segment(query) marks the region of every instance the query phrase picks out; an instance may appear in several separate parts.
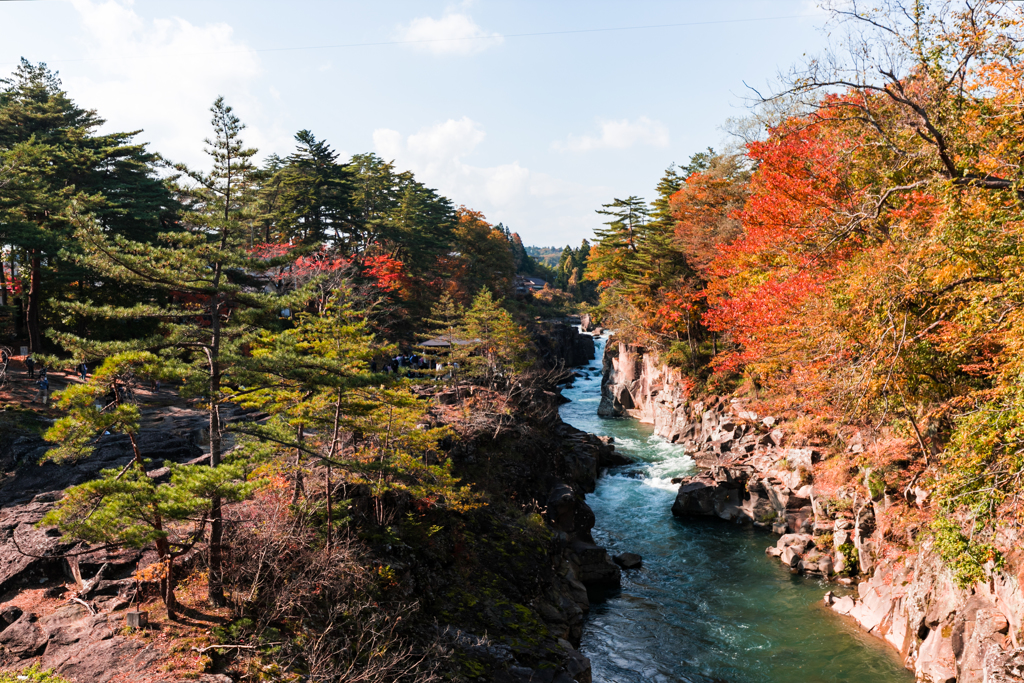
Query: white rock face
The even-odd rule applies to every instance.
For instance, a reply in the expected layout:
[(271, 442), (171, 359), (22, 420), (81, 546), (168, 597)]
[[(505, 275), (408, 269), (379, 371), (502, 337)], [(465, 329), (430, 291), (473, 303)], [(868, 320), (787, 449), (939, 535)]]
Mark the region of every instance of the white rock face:
[[(898, 563), (880, 563), (878, 550), (885, 543), (874, 517), (885, 509), (886, 500), (865, 504), (832, 520), (817, 507), (812, 473), (819, 454), (813, 449), (785, 447), (785, 426), (771, 416), (759, 417), (741, 401), (718, 399), (706, 403), (692, 401), (680, 372), (661, 364), (655, 356), (619, 343), (617, 352), (605, 357), (605, 381), (600, 415), (629, 416), (654, 425), (656, 435), (684, 445), (702, 469), (700, 476), (683, 479), (672, 511), (679, 516), (714, 516), (770, 528), (782, 536), (765, 552), (792, 569), (830, 577), (848, 586), (856, 581), (840, 576), (852, 560), (838, 548), (856, 548), (857, 596), (825, 596), (830, 609), (893, 646), (920, 682), (935, 683), (1024, 683), (1024, 596), (1017, 573), (995, 573), (990, 581), (965, 591), (956, 586), (948, 570), (927, 544)], [(912, 504), (927, 505), (929, 492), (917, 487), (909, 492)], [(864, 452), (859, 431), (850, 444), (850, 452)], [(818, 549), (815, 538), (831, 533), (831, 545)]]

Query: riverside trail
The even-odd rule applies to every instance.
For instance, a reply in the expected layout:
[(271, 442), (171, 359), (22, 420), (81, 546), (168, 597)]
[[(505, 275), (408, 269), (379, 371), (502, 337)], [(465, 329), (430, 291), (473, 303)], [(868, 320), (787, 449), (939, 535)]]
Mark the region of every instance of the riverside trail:
[(643, 569), (623, 572), (622, 588), (596, 597), (584, 628), (581, 650), (592, 660), (594, 683), (709, 683), (716, 680), (731, 683), (910, 683), (914, 676), (903, 668), (892, 650), (830, 612), (820, 599), (829, 587), (820, 580), (793, 575), (763, 554), (766, 547), (775, 543), (775, 535), (717, 520), (681, 522), (670, 513), (677, 486), (670, 479), (695, 472), (695, 465), (681, 448), (653, 435), (653, 429), (632, 419), (600, 419), (596, 413), (601, 395), (601, 368), (606, 339), (598, 338), (595, 361), (576, 369), (586, 375), (562, 391), (571, 401), (560, 408), (563, 420), (579, 429), (614, 438), (617, 450), (635, 459), (637, 464), (611, 469), (599, 479), (595, 493), (586, 497), (597, 518), (594, 539), (611, 553), (636, 552), (643, 556)]

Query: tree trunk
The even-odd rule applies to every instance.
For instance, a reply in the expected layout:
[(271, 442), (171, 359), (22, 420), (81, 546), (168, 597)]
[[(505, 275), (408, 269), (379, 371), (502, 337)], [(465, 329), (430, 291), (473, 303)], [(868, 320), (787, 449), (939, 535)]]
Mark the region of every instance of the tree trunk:
[[(210, 522), (208, 599), (214, 606), (223, 606), (225, 602), (222, 577), (223, 551), (222, 544), (223, 540), (222, 503), (220, 496), (211, 496), (210, 509)], [(210, 438), (210, 467), (216, 467), (221, 461), (221, 445), (219, 407), (215, 400), (211, 400), (209, 420)], [(211, 381), (211, 388), (216, 384), (219, 393), (219, 381)]]
[(31, 258), (31, 271), (30, 286), (26, 311), (26, 324), (29, 341), (29, 349), (31, 353), (40, 353), (42, 349), (42, 341), (40, 323), (41, 281), (41, 261), (38, 252), (34, 251)]
[[(24, 311), (24, 291), (22, 290), (15, 298), (15, 304), (18, 309), (14, 318), (15, 322), (15, 336), (20, 339), (24, 337), (24, 322), (25, 318)], [(12, 251), (10, 265), (12, 292), (14, 283), (17, 279), (17, 274), (15, 268), (15, 263)]]
[(297, 427), (297, 444), (295, 456), (295, 466), (296, 470), (291, 503), (294, 506), (299, 502), (300, 496), (304, 491), (303, 480), (303, 475), (301, 467), (302, 445), (304, 433), (301, 425)]
[[(173, 558), (167, 538), (158, 538), (156, 544), (159, 560), (166, 565), (166, 574), (160, 581), (161, 597), (165, 604), (169, 621), (177, 621), (177, 603), (174, 591), (175, 585), (173, 567)], [(161, 517), (157, 515), (154, 526), (158, 531), (162, 530)]]
[(326, 485), (327, 529), (327, 550), (331, 551), (333, 543), (333, 526), (332, 503), (331, 478), (331, 466), (328, 462), (325, 474)]
[(8, 304), (6, 269), (2, 259), (2, 255), (0, 255), (0, 306), (6, 307)]
[[(221, 424), (219, 413), (221, 370), (219, 362), (219, 346), (221, 329), (220, 312), (221, 305), (218, 297), (212, 307), (212, 341), (209, 358), (210, 365), (209, 388), (209, 426), (210, 466), (215, 467), (220, 464), (222, 455)], [(215, 606), (225, 606), (223, 587), (223, 541), (222, 502), (220, 496), (216, 495), (211, 497), (210, 513), (211, 517), (209, 555), (208, 600)]]

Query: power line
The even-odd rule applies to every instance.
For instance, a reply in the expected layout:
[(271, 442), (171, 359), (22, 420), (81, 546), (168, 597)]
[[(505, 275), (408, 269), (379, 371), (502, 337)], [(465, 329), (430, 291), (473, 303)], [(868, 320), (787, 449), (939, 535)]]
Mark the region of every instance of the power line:
[[(251, 53), (262, 53), (311, 50), (339, 49), (399, 45), (431, 44), (518, 38), (634, 31), (670, 28), (749, 23), (805, 18), (808, 15), (787, 15), (785, 16), (675, 23), (553, 31), (483, 35), (458, 38), (383, 41), (304, 46), (298, 46), (186, 53), (180, 53), (176, 56), (202, 56)], [(95, 61), (130, 58), (134, 55), (111, 55), (98, 57), (60, 59), (52, 60), (55, 63)], [(37, 1), (35, 0), (0, 0), (1, 1)]]
[(603, 28), (507, 34), (497, 34), (459, 38), (392, 41), (311, 46), (255, 49), (254, 52), (268, 52), (313, 49), (325, 49), (376, 46), (411, 44), (424, 44), (446, 42), (456, 42), (476, 40), (489, 40), (511, 38), (532, 37), (625, 31), (644, 30), (663, 28), (686, 27), (721, 24), (743, 23), (801, 18), (806, 15), (791, 15), (787, 16), (677, 23)]

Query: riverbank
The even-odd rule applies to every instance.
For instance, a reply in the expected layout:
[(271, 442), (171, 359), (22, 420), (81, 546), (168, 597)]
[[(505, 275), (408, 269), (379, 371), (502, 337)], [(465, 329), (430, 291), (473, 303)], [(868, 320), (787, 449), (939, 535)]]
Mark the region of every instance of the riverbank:
[(755, 412), (755, 401), (718, 396), (695, 401), (682, 374), (661, 364), (657, 356), (622, 344), (612, 344), (603, 356), (600, 410), (605, 416), (628, 416), (651, 425), (653, 433), (693, 457), (695, 470), (676, 477), (671, 509), (678, 518), (713, 517), (771, 530), (776, 536), (765, 536), (766, 552), (778, 558), (786, 571), (820, 577), (820, 593), (828, 593), (828, 585), (854, 585), (855, 594), (828, 594), (822, 603), (891, 647), (920, 681), (978, 683), (1018, 680), (1024, 653), (1019, 649), (1024, 603), (1014, 557), (1001, 571), (991, 567), (993, 580), (965, 588), (959, 587), (936, 553), (924, 526), (928, 515), (928, 491), (917, 485), (915, 477), (899, 494), (904, 498), (900, 506), (870, 468), (848, 469), (862, 452), (888, 457), (894, 467), (909, 467), (898, 458), (900, 443), (851, 429), (844, 443), (816, 443), (783, 421)]
[[(764, 547), (773, 540), (770, 531), (712, 520), (688, 524), (669, 512), (679, 486), (671, 480), (696, 473), (697, 465), (684, 448), (654, 433), (654, 427), (631, 419), (601, 419), (596, 413), (602, 397), (602, 360), (579, 369), (581, 377), (562, 392), (572, 401), (560, 407), (563, 420), (581, 429), (614, 439), (617, 450), (637, 460), (635, 464), (609, 469), (586, 499), (595, 512), (594, 540), (614, 554), (633, 551), (643, 556), (642, 569), (623, 572), (621, 588), (593, 596), (580, 648), (591, 660), (594, 680), (630, 683), (693, 681), (767, 682), (840, 681), (904, 683), (913, 679), (887, 647), (864, 635), (826, 609), (820, 598), (827, 588), (819, 578), (795, 575), (765, 558)], [(598, 338), (598, 354), (606, 341)]]
[[(17, 671), (38, 662), (77, 683), (206, 681), (304, 680), (311, 677), (334, 681), (332, 658), (358, 654), (354, 669), (369, 680), (590, 683), (590, 661), (577, 650), (592, 592), (618, 586), (621, 571), (590, 533), (595, 517), (585, 500), (602, 468), (623, 464), (610, 444), (560, 421), (557, 411), (562, 399), (552, 381), (566, 375), (562, 363), (593, 358), (593, 339), (553, 322), (544, 346), (550, 363), (505, 389), (426, 381), (408, 387), (425, 408), (419, 429), (441, 428), (448, 434), (436, 450), (416, 454), (424, 460), (449, 460), (454, 474), (477, 495), (466, 505), (445, 505), (434, 496), (416, 496), (404, 487), (376, 489), (359, 468), (326, 470), (322, 463), (308, 463), (301, 493), (294, 497), (294, 470), (284, 458), (269, 464), (268, 477), (250, 499), (224, 506), (228, 526), (228, 606), (212, 608), (207, 602), (202, 548), (178, 560), (180, 616), (172, 621), (156, 595), (162, 573), (154, 551), (89, 548), (37, 523), (61, 498), (65, 487), (94, 479), (101, 468), (122, 469), (134, 456), (127, 437), (102, 435), (93, 455), (61, 465), (39, 462), (49, 446), (40, 436), (43, 415), (32, 410), (0, 413), (0, 671)], [(143, 401), (139, 448), (153, 479), (168, 475), (163, 462), (205, 464), (205, 413), (168, 389), (159, 402)], [(224, 405), (222, 415), (227, 425), (263, 420), (266, 416)], [(324, 544), (326, 500), (333, 501), (333, 544)], [(127, 611), (146, 612), (146, 628), (125, 628)]]

